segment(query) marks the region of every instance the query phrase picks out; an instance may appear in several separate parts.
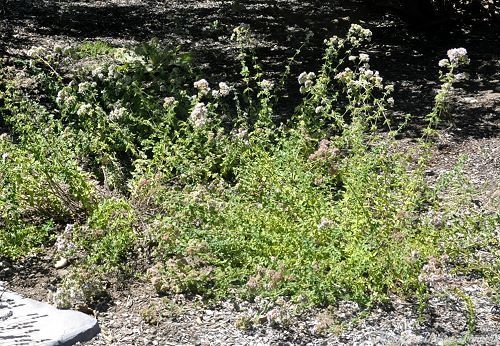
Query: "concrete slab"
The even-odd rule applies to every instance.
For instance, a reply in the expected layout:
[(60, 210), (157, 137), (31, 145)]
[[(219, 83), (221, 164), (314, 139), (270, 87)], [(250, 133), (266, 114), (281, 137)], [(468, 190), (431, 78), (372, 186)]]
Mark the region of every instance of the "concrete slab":
[(35, 346), (67, 346), (72, 345), (79, 341), (88, 341), (100, 332), (97, 320), (93, 317), (76, 311), (68, 310), (60, 310), (48, 304), (23, 297), (21, 295), (5, 290), (0, 284), (0, 345), (5, 346), (20, 346), (18, 345)]

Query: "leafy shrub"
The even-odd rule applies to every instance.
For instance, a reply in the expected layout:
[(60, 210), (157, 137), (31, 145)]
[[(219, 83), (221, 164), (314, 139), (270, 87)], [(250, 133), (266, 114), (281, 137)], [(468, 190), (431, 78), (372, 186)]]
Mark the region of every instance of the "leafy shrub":
[[(2, 110), (9, 133), (1, 136), (0, 147), (3, 157), (0, 174), (2, 186), (2, 237), (12, 244), (0, 248), (3, 254), (10, 256), (44, 243), (51, 227), (41, 225), (74, 223), (74, 239), (83, 253), (84, 265), (106, 272), (127, 268), (139, 255), (138, 248), (147, 254), (148, 276), (159, 293), (188, 293), (220, 298), (230, 295), (284, 297), (314, 304), (329, 304), (345, 298), (369, 305), (387, 300), (392, 293), (408, 296), (424, 293), (430, 284), (428, 272), (441, 257), (465, 273), (473, 268), (463, 263), (458, 243), (468, 244), (467, 253), (474, 257), (474, 239), (481, 235), (481, 245), (492, 251), (499, 218), (474, 210), (467, 195), (453, 188), (461, 175), (442, 180), (435, 186), (428, 185), (424, 172), (430, 141), (412, 151), (403, 152), (395, 138), (398, 132), (389, 119), (393, 87), (368, 65), (370, 57), (361, 50), (372, 32), (353, 24), (345, 38), (333, 37), (327, 40), (324, 64), (318, 72), (302, 72), (297, 79), (304, 100), (287, 124), (275, 124), (273, 82), (266, 79), (248, 47), (251, 37), (247, 27), (236, 28), (233, 36), (240, 48), (242, 89), (220, 82), (216, 88), (203, 78), (194, 82), (189, 56), (152, 42), (133, 49), (116, 48), (99, 43), (59, 50), (51, 56), (36, 50), (31, 71), (42, 80), (37, 86), (50, 96), (36, 99), (31, 91), (16, 87), (14, 78), (2, 86)], [(433, 112), (428, 117), (430, 133), (445, 114), (448, 89), (443, 87)], [(456, 55), (450, 56), (441, 80), (450, 85), (455, 81)], [(498, 262), (486, 264), (466, 258), (488, 277)], [(19, 230), (25, 225), (37, 230), (38, 243)], [(80, 66), (69, 74), (67, 66)]]
[(86, 227), (82, 227), (78, 236), (80, 243), (87, 252), (89, 263), (95, 265), (99, 266), (106, 270), (121, 266), (125, 267), (128, 257), (132, 251), (135, 238), (134, 228), (136, 219), (135, 212), (126, 200), (110, 198), (105, 200), (100, 203), (88, 219)]

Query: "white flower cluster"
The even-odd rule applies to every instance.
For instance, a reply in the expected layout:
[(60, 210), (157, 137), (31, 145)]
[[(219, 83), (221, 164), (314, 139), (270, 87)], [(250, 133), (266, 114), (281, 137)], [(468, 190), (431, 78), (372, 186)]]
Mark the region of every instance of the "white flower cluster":
[(441, 67), (448, 67), (449, 65), (449, 60), (445, 58), (446, 59), (442, 59), (438, 62), (438, 66)]
[(220, 82), (219, 85), (220, 92), (221, 96), (228, 96), (230, 91), (230, 88), (228, 84), (224, 82)]
[(326, 45), (330, 47), (335, 46), (339, 46), (339, 47), (344, 45), (345, 40), (335, 35), (328, 39), (325, 39), (324, 42)]
[(92, 77), (97, 78), (100, 80), (104, 80), (105, 76), (104, 75), (104, 67), (101, 65), (99, 65), (95, 67), (91, 72)]
[(76, 103), (76, 98), (71, 92), (71, 88), (65, 87), (58, 92), (56, 99), (56, 103), (61, 107), (71, 107), (75, 105)]
[(350, 92), (354, 91), (352, 90), (369, 89), (373, 87), (380, 89), (384, 89), (383, 82), (383, 78), (380, 76), (378, 71), (374, 71), (364, 66), (369, 66), (366, 64), (359, 69), (359, 73), (356, 73), (347, 67), (341, 72), (336, 75), (334, 78), (346, 84), (349, 93)]
[(448, 82), (446, 82), (441, 85), (441, 87), (439, 93), (442, 93), (443, 95), (447, 95), (454, 90), (452, 83)]
[(107, 67), (100, 65), (99, 65), (94, 68), (91, 72), (92, 77), (96, 78), (103, 81), (106, 80), (111, 80), (116, 79), (119, 75), (117, 68), (117, 65), (113, 64), (112, 64)]
[(208, 116), (208, 109), (204, 103), (200, 102), (195, 105), (195, 106), (192, 111), (189, 119), (195, 128), (201, 128), (205, 126), (209, 121)]
[(300, 86), (300, 92), (303, 93), (308, 92), (310, 89), (314, 84), (314, 80), (316, 76), (314, 72), (302, 72), (298, 77), (298, 82)]
[(87, 94), (93, 90), (97, 85), (95, 82), (82, 82), (78, 84), (78, 93), (83, 95)]
[(144, 65), (146, 64), (144, 57), (137, 54), (133, 51), (128, 50), (124, 48), (119, 48), (115, 50), (115, 57), (119, 62), (124, 63), (132, 64), (133, 63), (138, 63)]
[(338, 73), (334, 78), (340, 81), (346, 82), (352, 79), (354, 75), (354, 72), (348, 67), (347, 66), (344, 70), (344, 71)]
[(127, 113), (127, 109), (122, 106), (119, 105), (113, 109), (109, 114), (108, 118), (110, 119), (108, 120), (114, 121), (118, 120), (124, 117)]
[(176, 101), (174, 97), (168, 96), (164, 98), (163, 108), (164, 107), (166, 109), (170, 108), (174, 106)]
[(225, 97), (229, 95), (230, 91), (232, 90), (230, 86), (226, 83), (224, 82), (220, 82), (219, 85), (219, 90), (213, 90), (212, 92), (212, 96), (215, 98)]
[(359, 62), (362, 63), (368, 63), (370, 59), (369, 55), (364, 53), (360, 53), (359, 56), (353, 55), (349, 56), (348, 59), (350, 61), (355, 61), (359, 59)]
[(361, 63), (369, 62), (370, 58), (368, 54), (362, 53), (359, 54), (359, 59)]
[(248, 130), (243, 128), (239, 128), (238, 130), (234, 129), (232, 132), (232, 136), (233, 134), (234, 138), (246, 144), (248, 144)]
[(349, 29), (347, 36), (347, 40), (354, 46), (358, 46), (363, 42), (365, 41), (369, 42), (371, 40), (372, 34), (371, 30), (367, 29), (364, 28), (357, 24), (352, 24), (350, 28)]
[(447, 53), (448, 59), (441, 59), (438, 63), (439, 67), (447, 67), (452, 66), (454, 67), (469, 64), (470, 60), (467, 55), (467, 50), (464, 48), (454, 48), (447, 51)]
[(467, 50), (464, 48), (454, 48), (447, 51), (447, 55), (450, 62), (450, 63), (458, 66), (463, 65), (467, 65), (470, 61), (470, 60), (467, 55)]
[(274, 87), (274, 82), (271, 82), (273, 81), (267, 79), (263, 79), (259, 84), (262, 90), (267, 92), (272, 90)]
[(87, 103), (83, 103), (79, 105), (79, 106), (76, 113), (78, 116), (82, 116), (91, 115), (93, 112), (93, 107), (91, 104)]
[(201, 79), (193, 83), (194, 87), (198, 90), (198, 95), (200, 96), (204, 96), (208, 94), (210, 90), (209, 84), (205, 79)]

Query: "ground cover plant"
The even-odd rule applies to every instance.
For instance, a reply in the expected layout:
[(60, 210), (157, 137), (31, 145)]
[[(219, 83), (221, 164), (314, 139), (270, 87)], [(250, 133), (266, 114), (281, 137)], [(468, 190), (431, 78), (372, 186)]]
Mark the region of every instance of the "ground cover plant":
[(485, 277), (494, 289), (498, 287), (498, 259), (487, 263), (475, 254), (478, 249), (498, 255), (499, 215), (485, 213), (474, 205), (458, 161), (456, 171), (442, 176), (431, 185), (425, 175), (427, 153), (447, 116), (447, 101), (460, 66), (468, 61), (465, 49), (452, 49), (440, 63), (442, 86), (436, 98), (436, 106), (427, 117), (428, 125), (414, 151), (401, 150), (396, 139), (403, 124), (390, 122), (391, 89), (369, 65), (370, 56), (363, 52), (363, 43), (371, 38), (371, 31), (353, 24), (345, 38), (327, 38), (323, 64), (319, 71), (301, 73), (296, 81), (304, 100), (286, 123), (276, 123), (273, 110), (276, 82), (267, 79), (251, 53), (251, 33), (247, 27), (236, 27), (233, 37), (240, 48), (241, 84), (229, 85), (223, 81), (209, 82), (195, 74), (189, 54), (154, 41), (134, 48), (115, 47), (98, 42), (48, 50), (32, 49), (30, 59), (16, 61), (17, 69), (2, 67), (0, 92), (2, 120), (0, 175), (1, 190), (0, 255), (15, 259), (51, 246), (75, 264), (73, 271), (61, 285), (54, 299), (61, 308), (89, 302), (103, 292), (100, 282), (111, 276), (126, 277), (137, 275), (152, 282), (159, 294), (181, 293), (215, 299), (236, 296), (251, 299), (261, 296), (277, 299), (282, 296), (307, 305), (326, 305), (350, 299), (368, 307), (388, 300), (392, 294), (424, 300), (430, 285), (444, 279), (445, 266), (463, 274), (473, 273)]

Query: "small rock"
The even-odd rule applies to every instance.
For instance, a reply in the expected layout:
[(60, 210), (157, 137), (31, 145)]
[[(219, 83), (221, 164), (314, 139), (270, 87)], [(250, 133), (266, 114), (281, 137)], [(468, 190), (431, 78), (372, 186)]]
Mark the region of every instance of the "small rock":
[(61, 269), (67, 266), (69, 263), (68, 259), (64, 257), (62, 257), (55, 263), (54, 267), (57, 269)]

